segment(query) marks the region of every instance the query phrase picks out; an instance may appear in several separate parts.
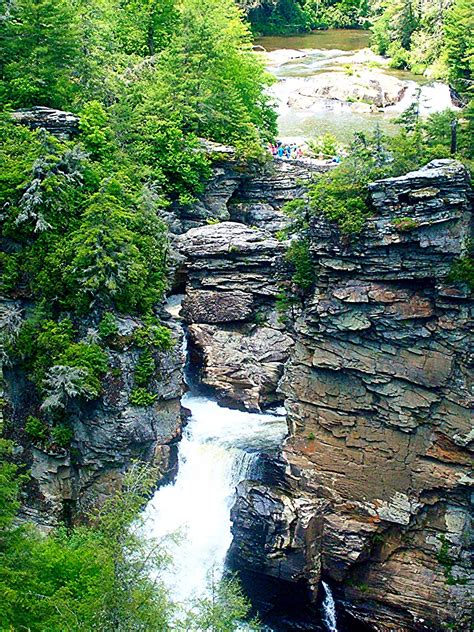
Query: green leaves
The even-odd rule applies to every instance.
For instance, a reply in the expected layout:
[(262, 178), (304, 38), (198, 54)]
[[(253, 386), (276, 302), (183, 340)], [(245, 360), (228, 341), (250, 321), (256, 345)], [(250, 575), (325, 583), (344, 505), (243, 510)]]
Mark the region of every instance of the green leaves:
[(0, 86), (1, 101), (14, 107), (25, 107), (38, 104), (55, 107), (68, 107), (76, 91), (75, 72), (81, 62), (80, 35), (76, 12), (70, 0), (63, 0), (59, 2), (52, 0), (16, 0), (5, 14), (0, 26), (4, 51), (2, 79)]

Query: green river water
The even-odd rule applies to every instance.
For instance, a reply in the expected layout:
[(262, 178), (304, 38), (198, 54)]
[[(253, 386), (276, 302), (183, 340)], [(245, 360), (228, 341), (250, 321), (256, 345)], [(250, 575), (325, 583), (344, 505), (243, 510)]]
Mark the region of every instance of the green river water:
[[(350, 142), (354, 131), (370, 131), (378, 124), (387, 133), (393, 133), (398, 129), (394, 121), (413, 101), (417, 90), (421, 88), (421, 111), (426, 114), (452, 106), (448, 87), (438, 82), (431, 83), (424, 77), (387, 68), (385, 60), (376, 56), (368, 50), (370, 35), (366, 30), (337, 30), (333, 29), (294, 36), (271, 36), (258, 38), (254, 43), (265, 50), (264, 57), (270, 72), (278, 79), (271, 89), (277, 105), (279, 114), (279, 134), (282, 139), (300, 142), (330, 132), (341, 141)], [(372, 70), (402, 80), (407, 86), (405, 95), (399, 104), (372, 112), (361, 112), (352, 104), (326, 98), (308, 109), (296, 108), (291, 105), (291, 98), (303, 86), (318, 81), (318, 74), (338, 71), (338, 81), (349, 81), (341, 70), (350, 67), (362, 72)]]

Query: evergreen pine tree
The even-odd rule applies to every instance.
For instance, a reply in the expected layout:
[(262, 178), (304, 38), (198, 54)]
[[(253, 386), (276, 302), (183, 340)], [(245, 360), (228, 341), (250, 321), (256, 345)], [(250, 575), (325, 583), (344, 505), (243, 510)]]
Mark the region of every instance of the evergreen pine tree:
[(16, 0), (0, 22), (2, 45), (0, 96), (3, 102), (14, 107), (37, 105), (60, 107), (70, 106), (70, 102), (75, 90), (75, 69), (79, 66), (81, 53), (79, 31), (75, 10), (70, 0)]

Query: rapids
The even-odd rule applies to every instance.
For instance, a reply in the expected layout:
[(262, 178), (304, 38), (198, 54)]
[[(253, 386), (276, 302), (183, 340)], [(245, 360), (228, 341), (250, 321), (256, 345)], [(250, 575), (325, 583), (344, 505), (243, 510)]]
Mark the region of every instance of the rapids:
[[(394, 133), (398, 128), (393, 121), (416, 100), (419, 92), (420, 114), (426, 115), (454, 107), (448, 85), (438, 81), (431, 81), (425, 77), (408, 72), (388, 68), (386, 59), (376, 55), (368, 49), (369, 35), (366, 31), (342, 30), (328, 30), (290, 37), (272, 36), (259, 38), (255, 43), (266, 51), (263, 55), (269, 71), (277, 80), (269, 90), (274, 97), (278, 112), (278, 123), (280, 138), (288, 141), (303, 142), (309, 138), (314, 138), (329, 131), (341, 141), (349, 141), (354, 131), (371, 131), (377, 123), (387, 133)], [(346, 102), (330, 98), (322, 98), (307, 107), (295, 105), (295, 96), (300, 90), (304, 91), (318, 84), (318, 75), (337, 72), (338, 81), (349, 83), (353, 77), (367, 77), (368, 82), (377, 77), (402, 81), (406, 87), (403, 98), (394, 105), (369, 111), (365, 102)]]
[(254, 414), (223, 408), (210, 399), (189, 392), (182, 398), (182, 404), (191, 411), (191, 417), (179, 445), (179, 470), (175, 481), (158, 489), (145, 509), (145, 529), (150, 536), (160, 541), (171, 535), (166, 547), (171, 558), (170, 571), (160, 575), (174, 600), (184, 605), (191, 603), (194, 598), (205, 596), (208, 592), (210, 580), (216, 581), (222, 576), (226, 554), (232, 539), (230, 517), (230, 509), (233, 503), (236, 485), (242, 480), (256, 474), (253, 470), (260, 453), (276, 450), (281, 444), (287, 432), (285, 417), (279, 414)]

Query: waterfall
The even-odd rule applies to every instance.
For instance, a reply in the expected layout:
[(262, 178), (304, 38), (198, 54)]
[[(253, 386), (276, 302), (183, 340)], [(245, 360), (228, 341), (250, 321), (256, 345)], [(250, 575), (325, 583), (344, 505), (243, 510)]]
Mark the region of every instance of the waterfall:
[(322, 606), (323, 608), (323, 620), (329, 632), (338, 632), (337, 628), (336, 613), (335, 602), (333, 597), (332, 592), (329, 586), (326, 582), (322, 581), (322, 584), (325, 594)]
[(145, 513), (145, 529), (150, 536), (159, 540), (172, 536), (166, 545), (171, 561), (169, 569), (162, 577), (174, 600), (183, 604), (189, 603), (193, 598), (206, 595), (210, 577), (217, 581), (223, 573), (225, 557), (231, 542), (230, 509), (234, 501), (235, 487), (241, 480), (248, 478), (259, 453), (278, 448), (287, 432), (285, 417), (275, 414), (253, 414), (221, 407), (213, 400), (187, 392), (181, 403), (193, 413), (179, 445), (179, 470), (175, 481), (159, 489), (148, 504)]

